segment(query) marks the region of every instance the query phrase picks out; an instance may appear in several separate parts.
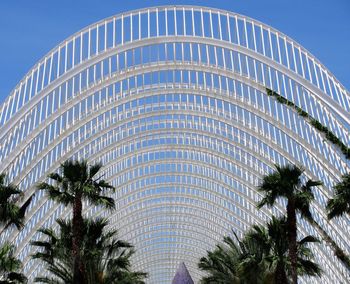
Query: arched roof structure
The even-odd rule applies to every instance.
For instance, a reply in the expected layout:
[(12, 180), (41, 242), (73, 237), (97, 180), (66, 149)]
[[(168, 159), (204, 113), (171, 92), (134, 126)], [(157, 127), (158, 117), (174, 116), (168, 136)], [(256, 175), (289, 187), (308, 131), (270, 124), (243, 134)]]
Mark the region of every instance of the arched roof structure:
[[(111, 214), (85, 204), (87, 216), (108, 215), (112, 227), (118, 228), (120, 237), (133, 243), (137, 251), (134, 261), (134, 268), (150, 272), (149, 283), (170, 283), (180, 262), (184, 262), (196, 283), (202, 274), (197, 267), (198, 259), (233, 229), (240, 235), (253, 224), (266, 222), (271, 215), (283, 213), (283, 203), (271, 210), (265, 208), (259, 211), (254, 207), (261, 197), (256, 190), (262, 176), (270, 172), (275, 164), (293, 163), (305, 167), (307, 177), (323, 181), (324, 185), (318, 190), (312, 208), (315, 218), (346, 252), (350, 251), (349, 219), (345, 218), (330, 222), (326, 222), (325, 203), (332, 194), (332, 187), (350, 167), (342, 152), (295, 110), (267, 95), (267, 88), (275, 91), (327, 127), (346, 145), (350, 145), (350, 94), (317, 59), (300, 45), (282, 33), (260, 22), (235, 13), (210, 8), (189, 6), (164, 6), (131, 11), (108, 18), (87, 27), (62, 42), (41, 59), (23, 78), (0, 107), (0, 172), (7, 172), (11, 180), (19, 185), (27, 198), (34, 193), (36, 183), (44, 181), (48, 173), (56, 171), (61, 163), (69, 158), (86, 159), (92, 163), (102, 161), (104, 177), (116, 187), (116, 211)], [(36, 230), (42, 226), (54, 226), (56, 218), (69, 215), (69, 211), (47, 200), (43, 192), (37, 192), (28, 210), (26, 225), (22, 231), (8, 231), (2, 234), (17, 244), (19, 257), (23, 260), (25, 273), (32, 279), (42, 271), (39, 263), (30, 259), (33, 249), (28, 242), (39, 237)], [(346, 283), (349, 279), (346, 269), (336, 258), (330, 248), (323, 244), (314, 247), (316, 258), (324, 270), (322, 283)], [(309, 233), (319, 235), (308, 223), (301, 221), (300, 234)], [(308, 283), (314, 279), (302, 280), (301, 283)]]

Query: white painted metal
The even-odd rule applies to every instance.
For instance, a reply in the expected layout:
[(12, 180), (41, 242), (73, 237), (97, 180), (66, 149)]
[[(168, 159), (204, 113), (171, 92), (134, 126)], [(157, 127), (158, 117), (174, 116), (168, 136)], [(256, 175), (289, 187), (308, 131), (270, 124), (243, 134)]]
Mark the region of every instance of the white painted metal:
[[(221, 10), (191, 6), (168, 6), (141, 9), (107, 18), (76, 33), (52, 50), (30, 70), (0, 107), (0, 172), (6, 171), (12, 181), (18, 183), (28, 197), (35, 191), (35, 183), (44, 180), (49, 172), (56, 171), (60, 163), (69, 158), (85, 158), (92, 162), (101, 161), (105, 164), (103, 175), (118, 188), (115, 194), (117, 209), (110, 217), (112, 227), (119, 228), (121, 237), (134, 243), (138, 251), (134, 260), (136, 268), (150, 271), (149, 283), (170, 283), (179, 262), (184, 261), (196, 281), (202, 276), (195, 265), (199, 258), (234, 227), (241, 234), (252, 224), (265, 222), (272, 212), (277, 215), (284, 211), (281, 203), (273, 210), (257, 211), (254, 205), (261, 198), (255, 189), (262, 176), (273, 169), (273, 164), (290, 162), (305, 166), (307, 177), (323, 180), (324, 186), (316, 193), (316, 199), (312, 209), (317, 219), (345, 251), (349, 252), (349, 218), (327, 223), (324, 209), (325, 201), (331, 196), (333, 184), (350, 168), (350, 164), (339, 150), (293, 110), (287, 108), (266, 95), (266, 87), (274, 90), (308, 112), (311, 116), (325, 124), (348, 146), (350, 134), (350, 94), (318, 60), (296, 42), (273, 28), (244, 16)], [(11, 231), (4, 233), (4, 239), (8, 238), (18, 245), (18, 253), (31, 280), (41, 273), (42, 265), (30, 259), (31, 249), (29, 241), (40, 237), (35, 232), (41, 226), (52, 226), (57, 217), (71, 213), (47, 200), (43, 193), (37, 193), (29, 209), (27, 222), (22, 232)], [(325, 283), (347, 282), (349, 275), (327, 246), (315, 246), (316, 257), (325, 272), (321, 281)], [(299, 234), (318, 233), (302, 220)], [(106, 213), (86, 204), (86, 215), (104, 215)], [(301, 283), (308, 283), (314, 279), (302, 279)]]

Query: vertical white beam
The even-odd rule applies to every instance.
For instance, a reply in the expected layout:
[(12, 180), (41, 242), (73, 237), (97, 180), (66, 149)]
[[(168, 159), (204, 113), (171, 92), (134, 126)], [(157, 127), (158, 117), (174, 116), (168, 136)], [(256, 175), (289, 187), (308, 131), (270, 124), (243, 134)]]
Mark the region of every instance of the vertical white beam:
[(148, 38), (150, 38), (150, 11), (148, 8), (147, 13), (147, 30)]
[(186, 20), (185, 13), (185, 9), (184, 6), (182, 10), (183, 14), (183, 34), (185, 37), (187, 32), (186, 31)]
[(138, 17), (139, 21), (138, 22), (139, 24), (138, 29), (139, 27), (139, 40), (141, 40), (141, 13), (139, 10)]
[(121, 43), (123, 46), (124, 42), (124, 14), (122, 14), (121, 19)]
[(91, 28), (89, 28), (88, 33), (88, 54), (87, 58), (90, 59), (90, 55), (91, 45)]
[(107, 49), (107, 31), (108, 27), (106, 19), (104, 22), (104, 51), (108, 50)]
[(112, 44), (113, 48), (116, 46), (116, 19), (114, 16), (112, 20), (113, 22), (113, 30), (112, 34), (113, 46)]
[(133, 42), (133, 14), (131, 13), (129, 17), (130, 17), (130, 42)]
[(210, 26), (211, 38), (214, 38), (213, 29), (212, 14), (211, 9), (209, 12), (209, 16)]
[(249, 45), (249, 41), (247, 31), (246, 18), (243, 19), (244, 25), (244, 30), (246, 41), (246, 47), (249, 48), (250, 48)]
[(65, 59), (64, 68), (64, 72), (68, 71), (67, 70), (67, 63), (68, 49), (68, 41), (66, 41), (65, 48), (65, 57), (64, 61)]
[(290, 69), (290, 66), (289, 55), (287, 41), (286, 36), (284, 36), (284, 40), (285, 52), (286, 56), (287, 64), (288, 69)]
[(231, 36), (231, 32), (230, 21), (229, 13), (227, 13), (226, 17), (227, 15), (227, 26), (228, 32), (229, 42), (232, 42)]
[(236, 14), (235, 17), (235, 21), (236, 31), (237, 37), (238, 45), (242, 45), (240, 43), (240, 37), (238, 25), (238, 19)]
[(276, 32), (277, 50), (278, 48), (279, 62), (281, 64), (283, 64), (281, 54), (280, 47), (279, 38), (279, 34)]
[(194, 14), (194, 10), (192, 7), (191, 10), (192, 22), (191, 20), (192, 24), (191, 22), (192, 26), (192, 33), (194, 37), (196, 35), (195, 30)]
[(165, 35), (168, 36), (168, 12), (166, 7), (165, 10)]
[(176, 37), (178, 35), (177, 30), (177, 18), (176, 7), (174, 7), (174, 21), (175, 35)]
[(219, 28), (219, 37), (221, 41), (223, 37), (222, 36), (222, 32), (221, 19), (220, 12), (216, 13), (218, 14), (218, 18)]
[(253, 39), (254, 51), (257, 52), (258, 52), (257, 49), (256, 37), (255, 32), (255, 26), (254, 22), (251, 22), (252, 27)]
[(204, 37), (204, 22), (203, 15), (203, 11), (201, 8), (200, 12), (201, 10), (201, 30), (202, 32), (201, 37)]

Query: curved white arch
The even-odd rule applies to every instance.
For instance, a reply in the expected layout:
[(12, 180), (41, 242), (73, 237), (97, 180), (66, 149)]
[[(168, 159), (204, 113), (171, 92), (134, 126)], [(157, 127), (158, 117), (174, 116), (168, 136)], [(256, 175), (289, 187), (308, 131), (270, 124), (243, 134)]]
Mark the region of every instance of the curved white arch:
[[(343, 249), (350, 252), (348, 220), (325, 222), (324, 202), (332, 193), (332, 186), (343, 173), (350, 170), (350, 164), (336, 146), (324, 140), (324, 136), (290, 109), (280, 104), (266, 94), (266, 87), (273, 90), (303, 109), (334, 132), (345, 145), (350, 146), (350, 94), (318, 60), (297, 43), (277, 30), (247, 17), (222, 10), (193, 6), (163, 6), (132, 11), (111, 17), (86, 27), (61, 43), (47, 54), (27, 73), (0, 107), (0, 172), (7, 171), (11, 180), (19, 184), (28, 197), (34, 193), (36, 183), (44, 180), (49, 172), (56, 171), (61, 163), (68, 158), (84, 158), (91, 162), (104, 161), (106, 178), (122, 191), (113, 195), (117, 200), (117, 210), (110, 217), (112, 227), (120, 227), (123, 237), (136, 244), (140, 254), (135, 255), (138, 269), (149, 268), (152, 272), (149, 283), (166, 283), (178, 266), (179, 258), (187, 256), (187, 266), (196, 281), (202, 276), (195, 265), (201, 253), (213, 246), (232, 225), (232, 219), (237, 220), (236, 229), (242, 231), (254, 223), (263, 223), (271, 210), (256, 211), (254, 204), (260, 197), (255, 188), (261, 177), (273, 168), (273, 164), (291, 162), (306, 167), (306, 177), (322, 180), (325, 184), (316, 194), (316, 200), (312, 207), (318, 221), (324, 224), (325, 230), (334, 237)], [(28, 219), (22, 232), (9, 231), (3, 234), (19, 246), (19, 254), (31, 279), (40, 272), (41, 265), (29, 259), (29, 242), (38, 227), (53, 225), (56, 216), (67, 216), (70, 211), (51, 204), (42, 193), (37, 193), (28, 211)], [(347, 281), (348, 273), (328, 247), (315, 246), (316, 258), (325, 270), (322, 282)], [(143, 233), (148, 230), (165, 236), (169, 223), (180, 230), (176, 231), (199, 245), (197, 254), (174, 249), (180, 247), (185, 238), (161, 238), (159, 247), (151, 245), (158, 237)], [(181, 154), (164, 158), (150, 159), (150, 155), (160, 155), (168, 151), (176, 151)], [(86, 204), (86, 214), (103, 216), (104, 212)], [(317, 232), (301, 220), (300, 233)], [(158, 165), (165, 167), (176, 165), (172, 171), (150, 171)], [(176, 189), (185, 186), (198, 193), (176, 193)], [(167, 255), (168, 261), (161, 261), (161, 256), (172, 250), (174, 255)], [(158, 218), (163, 214), (172, 214), (173, 220)], [(281, 213), (284, 207), (280, 204), (272, 211)], [(174, 212), (157, 211), (167, 207), (174, 208)], [(133, 233), (128, 227), (141, 226)], [(146, 264), (141, 260), (148, 257), (152, 260)], [(195, 183), (200, 177), (206, 184)], [(213, 222), (214, 217), (221, 219), (219, 224)], [(180, 177), (170, 182), (169, 176)], [(181, 177), (191, 178), (191, 182), (184, 181)], [(237, 203), (234, 196), (242, 200), (242, 204)], [(191, 229), (191, 220), (198, 220)], [(212, 218), (203, 218), (205, 213)], [(175, 141), (166, 140), (167, 136)]]

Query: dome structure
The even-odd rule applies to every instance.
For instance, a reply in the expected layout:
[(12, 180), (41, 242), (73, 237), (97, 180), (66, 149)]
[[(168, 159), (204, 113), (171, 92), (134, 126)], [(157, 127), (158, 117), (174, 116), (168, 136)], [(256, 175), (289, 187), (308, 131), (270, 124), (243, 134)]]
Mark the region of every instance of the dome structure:
[[(315, 192), (316, 198), (311, 210), (316, 220), (346, 252), (350, 252), (350, 222), (348, 218), (327, 222), (324, 203), (332, 196), (332, 187), (343, 174), (350, 171), (350, 164), (339, 147), (327, 139), (311, 122), (310, 118), (327, 127), (346, 148), (350, 146), (350, 94), (319, 61), (299, 44), (284, 34), (260, 22), (232, 12), (193, 6), (164, 6), (131, 11), (105, 19), (87, 27), (66, 39), (42, 58), (23, 78), (0, 107), (0, 172), (8, 173), (10, 180), (19, 185), (27, 198), (33, 195), (37, 183), (43, 181), (67, 159), (87, 159), (90, 163), (103, 162), (103, 177), (115, 186), (116, 211), (111, 214), (84, 203), (86, 216), (109, 216), (110, 227), (119, 229), (119, 237), (134, 244), (137, 252), (133, 260), (135, 269), (149, 272), (148, 283), (171, 283), (179, 263), (184, 262), (196, 284), (203, 274), (197, 268), (198, 260), (234, 229), (240, 237), (252, 224), (263, 224), (273, 215), (283, 213), (283, 201), (273, 209), (256, 210), (256, 203), (262, 198), (256, 189), (262, 177), (273, 170), (275, 164), (293, 163), (305, 167), (305, 176), (325, 183)], [(27, 213), (27, 220), (23, 231), (9, 230), (0, 237), (13, 241), (30, 281), (44, 270), (40, 263), (29, 258), (34, 249), (28, 242), (39, 238), (36, 230), (43, 226), (55, 226), (55, 219), (69, 216), (70, 211), (48, 200), (43, 192), (36, 192)], [(345, 283), (349, 281), (346, 269), (325, 243), (312, 247), (323, 270), (322, 283)], [(301, 219), (299, 235), (320, 233)], [(300, 283), (310, 283), (316, 279), (301, 279)], [(307, 116), (299, 115), (301, 109)]]

